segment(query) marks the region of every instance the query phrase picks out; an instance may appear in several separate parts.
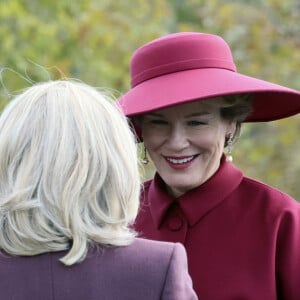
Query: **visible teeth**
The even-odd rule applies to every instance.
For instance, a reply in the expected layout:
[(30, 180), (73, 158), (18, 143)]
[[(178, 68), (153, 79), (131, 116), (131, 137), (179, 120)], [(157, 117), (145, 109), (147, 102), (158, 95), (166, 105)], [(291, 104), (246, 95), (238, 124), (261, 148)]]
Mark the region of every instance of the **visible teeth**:
[(174, 164), (183, 164), (191, 161), (191, 159), (192, 161), (194, 157), (192, 155), (192, 157), (180, 159), (168, 158), (167, 159), (168, 161)]

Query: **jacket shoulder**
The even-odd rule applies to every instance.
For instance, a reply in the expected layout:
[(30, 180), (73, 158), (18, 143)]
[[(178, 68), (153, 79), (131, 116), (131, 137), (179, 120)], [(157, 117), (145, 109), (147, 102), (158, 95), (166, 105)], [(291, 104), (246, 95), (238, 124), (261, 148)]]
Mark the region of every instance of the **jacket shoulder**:
[[(142, 263), (145, 263), (144, 258), (146, 257), (150, 258), (147, 260), (152, 260), (151, 265), (156, 263), (159, 265), (164, 262), (168, 264), (170, 259), (172, 255), (175, 250), (182, 252), (184, 252), (184, 248), (180, 243), (176, 243), (157, 241), (140, 238), (136, 238), (132, 244), (126, 247), (126, 251), (124, 248), (124, 255), (131, 256), (137, 263), (140, 258)], [(127, 252), (131, 252), (133, 254), (125, 253)]]
[(291, 210), (295, 211), (300, 212), (300, 203), (295, 199), (286, 193), (278, 189), (253, 178), (244, 177), (239, 187), (239, 191), (242, 192), (244, 197), (249, 200), (253, 201), (257, 201), (264, 205), (266, 205), (270, 208), (281, 211), (284, 210)]

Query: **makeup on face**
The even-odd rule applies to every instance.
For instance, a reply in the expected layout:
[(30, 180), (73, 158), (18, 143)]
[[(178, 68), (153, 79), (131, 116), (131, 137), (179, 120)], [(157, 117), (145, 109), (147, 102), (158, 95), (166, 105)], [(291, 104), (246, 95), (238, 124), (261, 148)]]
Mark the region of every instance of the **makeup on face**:
[(209, 179), (215, 173), (219, 166), (224, 147), (225, 137), (229, 130), (230, 124), (221, 118), (220, 113), (219, 106), (205, 102), (192, 102), (159, 110), (143, 115), (140, 121), (144, 143), (153, 162), (158, 172), (171, 191), (174, 191), (174, 195), (180, 195), (200, 185)]

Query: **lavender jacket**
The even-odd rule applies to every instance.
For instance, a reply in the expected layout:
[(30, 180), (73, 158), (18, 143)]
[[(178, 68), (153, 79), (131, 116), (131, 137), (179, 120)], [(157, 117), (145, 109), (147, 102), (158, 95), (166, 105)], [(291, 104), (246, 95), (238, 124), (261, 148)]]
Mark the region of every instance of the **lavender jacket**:
[(198, 299), (192, 288), (192, 283), (187, 270), (187, 260), (184, 248), (181, 244), (151, 241), (137, 238), (131, 246), (89, 250), (88, 256), (82, 263), (67, 267), (57, 260), (64, 255), (64, 252), (50, 253), (28, 257), (14, 257), (2, 254), (0, 256), (0, 298), (7, 300), (94, 300), (149, 300), (162, 299), (183, 300)]

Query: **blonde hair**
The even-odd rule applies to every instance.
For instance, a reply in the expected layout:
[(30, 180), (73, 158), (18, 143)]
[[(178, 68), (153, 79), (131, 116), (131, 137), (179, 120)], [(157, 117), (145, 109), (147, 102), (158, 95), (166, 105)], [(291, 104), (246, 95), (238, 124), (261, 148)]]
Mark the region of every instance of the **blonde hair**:
[[(233, 143), (237, 142), (240, 136), (242, 122), (251, 114), (253, 110), (252, 103), (252, 94), (234, 94), (232, 95), (222, 96), (205, 100), (203, 100), (218, 106), (220, 109), (220, 114), (223, 120), (231, 121), (236, 122), (236, 127), (235, 131), (233, 135)], [(225, 147), (227, 147), (227, 142), (228, 138), (226, 138), (225, 143)]]
[(7, 106), (0, 118), (0, 248), (12, 255), (35, 255), (47, 252), (69, 250), (61, 260), (67, 266), (81, 261), (85, 258), (89, 246), (97, 243), (116, 246), (127, 245), (134, 239), (135, 232), (129, 228), (137, 214), (139, 203), (140, 182), (138, 170), (137, 151), (134, 139), (126, 119), (104, 94), (92, 87), (74, 80), (57, 80), (34, 85), (18, 96)]

